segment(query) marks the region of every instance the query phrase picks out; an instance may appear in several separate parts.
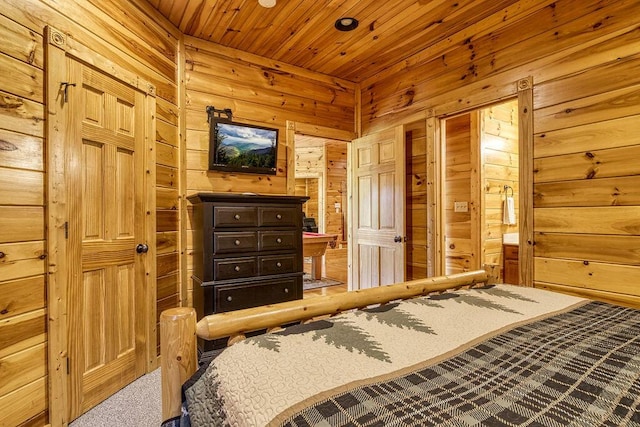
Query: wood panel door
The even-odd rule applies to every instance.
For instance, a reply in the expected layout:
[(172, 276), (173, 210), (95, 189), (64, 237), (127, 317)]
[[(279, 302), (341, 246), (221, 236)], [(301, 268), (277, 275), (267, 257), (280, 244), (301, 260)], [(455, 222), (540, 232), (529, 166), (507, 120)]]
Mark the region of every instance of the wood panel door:
[(68, 237), (68, 292), (69, 402), (70, 420), (75, 418), (134, 380), (146, 371), (145, 358), (146, 322), (156, 320), (147, 318), (149, 311), (145, 305), (145, 279), (144, 257), (151, 255), (136, 252), (137, 245), (145, 243), (144, 216), (144, 155), (145, 133), (144, 115), (145, 94), (92, 67), (67, 57), (68, 82), (76, 85), (66, 88), (68, 122), (67, 161), (67, 199), (69, 216)]
[(352, 195), (351, 218), (350, 261), (349, 266), (350, 288), (354, 290), (380, 286), (405, 281), (405, 181), (404, 126), (399, 126), (354, 140), (351, 146), (351, 187)]

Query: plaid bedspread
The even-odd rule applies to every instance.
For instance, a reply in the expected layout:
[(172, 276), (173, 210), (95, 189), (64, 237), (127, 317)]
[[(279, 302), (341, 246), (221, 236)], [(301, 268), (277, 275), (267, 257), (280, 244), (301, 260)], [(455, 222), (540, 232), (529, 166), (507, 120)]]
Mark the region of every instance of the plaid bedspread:
[(536, 289), (500, 285), (415, 299), (348, 313), (328, 319), (292, 327), (280, 332), (253, 337), (226, 349), (195, 377), (184, 390), (189, 414), (180, 421), (181, 425), (204, 426), (463, 426), (640, 426), (640, 311)]
[(640, 426), (640, 312), (597, 302), (593, 302), (570, 312), (518, 327), (477, 345), (459, 355), (432, 366), (409, 373), (399, 378), (370, 384), (322, 401), (292, 416), (285, 422), (284, 426), (393, 426), (441, 426), (445, 425), (466, 426)]

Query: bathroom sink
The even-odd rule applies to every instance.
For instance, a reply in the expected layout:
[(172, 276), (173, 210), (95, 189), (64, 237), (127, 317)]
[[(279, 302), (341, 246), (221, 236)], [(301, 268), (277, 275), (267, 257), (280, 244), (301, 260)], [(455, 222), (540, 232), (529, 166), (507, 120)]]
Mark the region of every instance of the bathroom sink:
[(507, 244), (518, 245), (519, 243), (519, 234), (517, 233), (506, 233), (502, 235), (503, 244)]

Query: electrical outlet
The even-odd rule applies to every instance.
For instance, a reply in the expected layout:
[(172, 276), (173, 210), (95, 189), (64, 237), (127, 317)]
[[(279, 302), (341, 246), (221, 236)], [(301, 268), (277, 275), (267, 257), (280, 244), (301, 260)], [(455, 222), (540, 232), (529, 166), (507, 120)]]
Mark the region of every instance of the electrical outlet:
[(454, 202), (454, 212), (468, 212), (468, 202), (464, 201), (462, 202)]

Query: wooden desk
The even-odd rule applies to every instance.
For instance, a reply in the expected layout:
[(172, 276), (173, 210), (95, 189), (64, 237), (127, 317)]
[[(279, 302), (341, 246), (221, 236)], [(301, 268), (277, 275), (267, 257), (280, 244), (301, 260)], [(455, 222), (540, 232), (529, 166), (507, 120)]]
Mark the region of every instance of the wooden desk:
[(303, 232), (303, 257), (312, 257), (312, 266), (311, 275), (312, 279), (320, 279), (322, 272), (322, 257), (325, 253), (328, 243), (333, 248), (335, 248), (337, 239), (337, 235), (329, 235), (317, 233)]

